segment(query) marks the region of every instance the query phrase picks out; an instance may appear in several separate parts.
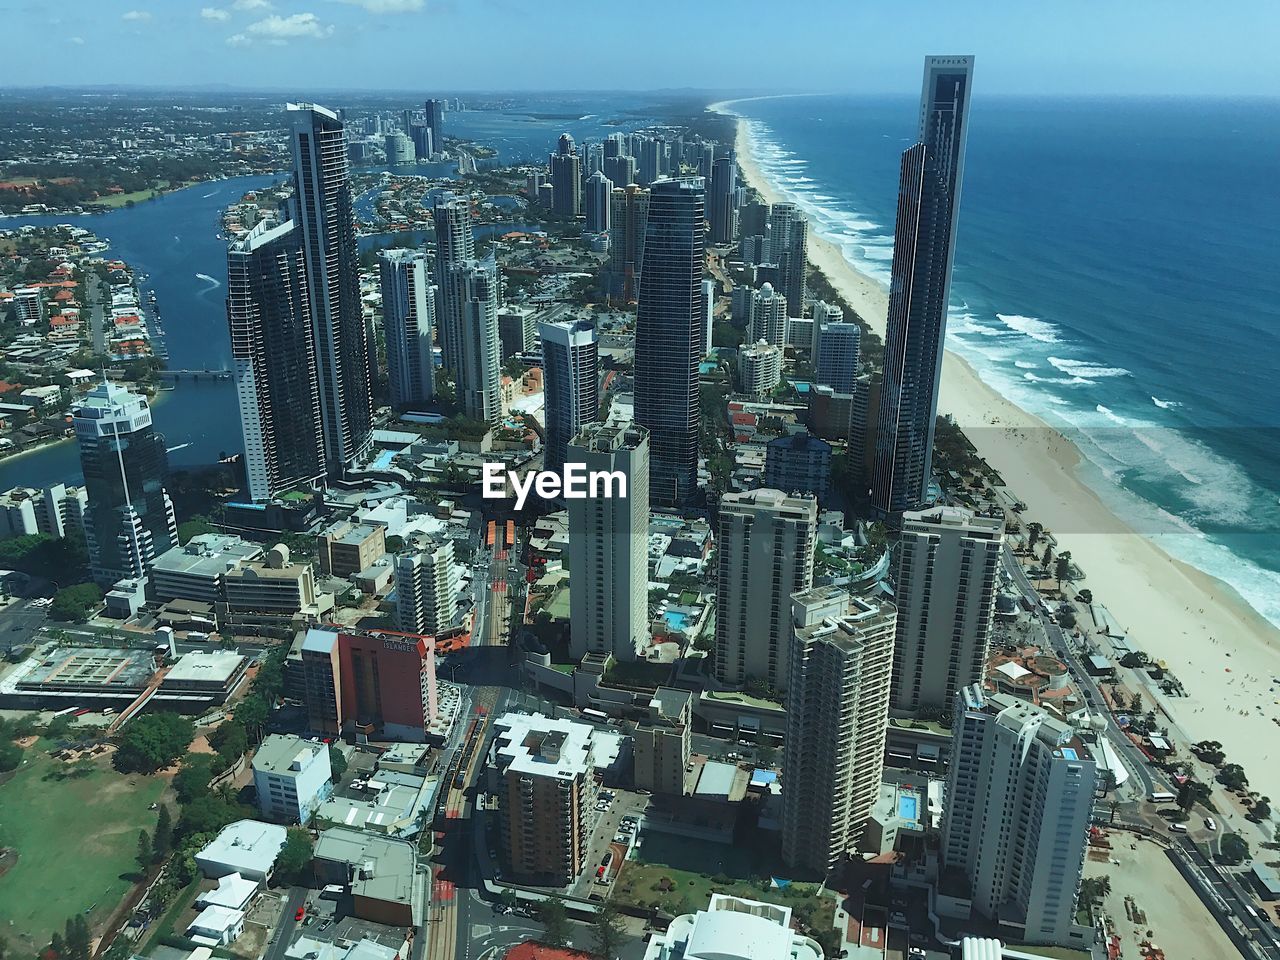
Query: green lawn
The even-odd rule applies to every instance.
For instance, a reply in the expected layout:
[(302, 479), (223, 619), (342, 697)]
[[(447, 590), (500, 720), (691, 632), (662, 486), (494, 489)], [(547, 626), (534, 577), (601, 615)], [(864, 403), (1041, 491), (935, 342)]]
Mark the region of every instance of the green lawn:
[(161, 778), (118, 775), (105, 760), (82, 761), (79, 769), (48, 757), (44, 741), (26, 751), (24, 763), (7, 782), (0, 783), (0, 846), (16, 849), (17, 862), (0, 877), (0, 915), (5, 921), (5, 936), (18, 953), (27, 953), (22, 947), (43, 948), (54, 929), (61, 930), (72, 912), (90, 910), (90, 925), (106, 919), (132, 885), (139, 829), (154, 829), (156, 814), (147, 808), (161, 796), (169, 783)]

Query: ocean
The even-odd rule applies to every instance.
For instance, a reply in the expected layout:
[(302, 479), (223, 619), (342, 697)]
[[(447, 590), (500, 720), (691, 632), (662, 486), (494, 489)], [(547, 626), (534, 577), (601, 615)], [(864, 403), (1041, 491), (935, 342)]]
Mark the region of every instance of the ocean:
[[(974, 92), (948, 328), (948, 347), (966, 359), (990, 387), (1068, 436), (1085, 456), (1082, 476), (1122, 518), (1175, 556), (1228, 583), (1268, 620), (1280, 626), (1280, 256), (1280, 193), (1273, 186), (1280, 158), (1280, 100), (984, 98)], [(900, 152), (915, 139), (918, 105), (914, 99), (813, 96), (736, 101), (729, 108), (746, 119), (749, 140), (762, 172), (776, 189), (807, 210), (813, 230), (836, 244), (860, 271), (888, 282)]]

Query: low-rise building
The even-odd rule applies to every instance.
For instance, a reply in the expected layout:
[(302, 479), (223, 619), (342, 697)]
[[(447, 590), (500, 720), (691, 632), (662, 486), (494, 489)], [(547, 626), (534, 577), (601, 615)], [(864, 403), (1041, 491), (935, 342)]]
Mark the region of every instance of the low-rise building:
[(253, 820), (240, 820), (225, 827), (214, 840), (195, 855), (195, 861), (203, 876), (212, 879), (218, 879), (234, 873), (251, 880), (261, 882), (269, 878), (276, 860), (286, 841), (287, 830), (284, 826)]
[(328, 745), (290, 735), (271, 734), (265, 738), (255, 754), (252, 763), (259, 812), (266, 818), (277, 822), (306, 824), (317, 809), (332, 792), (332, 773)]
[(423, 901), (425, 879), (417, 873), (417, 852), (415, 844), (409, 841), (342, 827), (335, 827), (323, 831), (314, 845), (313, 865), (317, 887), (338, 884), (351, 894), (353, 916), (373, 922), (396, 926), (416, 926), (421, 922), (420, 905)]
[(754, 901), (723, 894), (712, 894), (708, 907), (693, 914), (685, 914), (675, 918), (664, 933), (654, 935), (648, 943), (644, 960), (823, 960), (823, 951), (816, 941), (793, 931), (790, 907)]
[(354, 524), (344, 520), (332, 525), (318, 537), (319, 559), (322, 574), (340, 578), (348, 578), (370, 567), (385, 554), (385, 527), (373, 524)]
[(684, 794), (686, 769), (690, 758), (693, 696), (689, 691), (660, 686), (650, 700), (648, 717), (637, 725), (634, 734), (634, 781), (636, 787), (657, 793)]
[(193, 537), (184, 545), (174, 547), (156, 558), (150, 570), (152, 595), (157, 601), (186, 600), (215, 603), (223, 598), (225, 577), (246, 562), (262, 556), (262, 547), (249, 543), (236, 536), (220, 534), (200, 534)]

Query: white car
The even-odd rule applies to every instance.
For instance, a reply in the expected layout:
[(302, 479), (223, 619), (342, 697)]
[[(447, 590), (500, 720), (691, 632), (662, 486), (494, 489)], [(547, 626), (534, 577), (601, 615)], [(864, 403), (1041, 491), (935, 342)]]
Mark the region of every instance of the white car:
[(1211, 817), (1205, 817), (1204, 820), (1205, 827), (1211, 831), (1217, 831), (1217, 826), (1215, 820)]

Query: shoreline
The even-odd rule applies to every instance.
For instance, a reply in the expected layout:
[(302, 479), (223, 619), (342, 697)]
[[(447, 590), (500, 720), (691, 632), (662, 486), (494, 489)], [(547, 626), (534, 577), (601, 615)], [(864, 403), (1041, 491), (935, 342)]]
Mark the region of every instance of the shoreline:
[[(1271, 743), (1280, 743), (1272, 717), (1280, 717), (1280, 686), (1270, 681), (1280, 677), (1280, 630), (1255, 610), (1230, 585), (1170, 555), (1155, 541), (1133, 531), (1080, 476), (1083, 456), (1061, 433), (993, 390), (964, 359), (948, 349), (944, 356), (939, 413), (950, 414), (987, 462), (1026, 506), (1024, 518), (1034, 518), (1058, 539), (1057, 553), (1068, 549), (1087, 577), (1076, 586), (1089, 588), (1126, 631), (1131, 646), (1166, 662), (1190, 694), (1183, 698), (1160, 697), (1158, 708), (1189, 742), (1209, 739), (1225, 743), (1229, 761), (1243, 764), (1254, 788), (1269, 796), (1280, 795), (1280, 772), (1271, 757)], [(809, 260), (883, 341), (888, 300), (886, 287), (856, 269), (833, 243), (810, 231)], [(707, 109), (735, 117), (735, 153), (745, 181), (770, 204), (785, 200), (761, 172), (750, 149), (744, 121), (726, 109), (732, 101), (720, 101)], [(1095, 638), (1100, 654), (1116, 659), (1105, 637)], [(1080, 628), (1092, 635), (1092, 624), (1082, 620)]]

